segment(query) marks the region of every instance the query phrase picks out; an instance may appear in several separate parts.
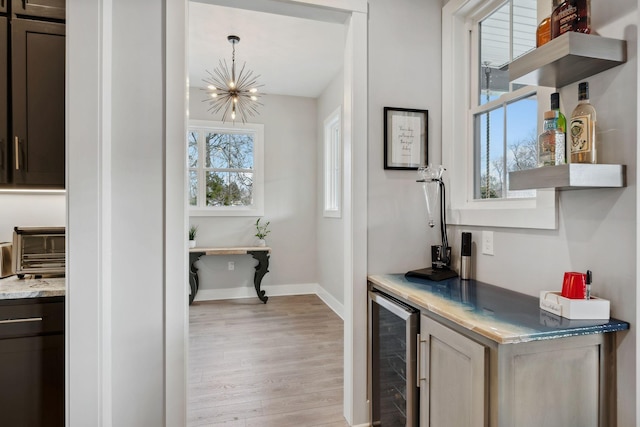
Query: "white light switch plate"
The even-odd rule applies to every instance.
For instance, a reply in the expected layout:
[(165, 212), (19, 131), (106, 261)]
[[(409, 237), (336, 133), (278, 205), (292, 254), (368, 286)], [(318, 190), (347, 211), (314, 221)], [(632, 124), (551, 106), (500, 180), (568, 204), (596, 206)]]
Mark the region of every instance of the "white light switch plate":
[(488, 255), (494, 255), (493, 235), (493, 231), (483, 231), (482, 234), (482, 253)]

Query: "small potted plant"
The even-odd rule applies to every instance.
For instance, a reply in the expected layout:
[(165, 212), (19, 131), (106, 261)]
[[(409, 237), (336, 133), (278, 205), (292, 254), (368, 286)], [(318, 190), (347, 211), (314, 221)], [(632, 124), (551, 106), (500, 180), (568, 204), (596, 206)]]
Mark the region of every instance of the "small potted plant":
[(256, 232), (255, 236), (259, 239), (258, 242), (258, 246), (266, 246), (266, 244), (265, 237), (271, 232), (268, 229), (270, 222), (266, 222), (266, 224), (262, 225), (260, 223), (260, 218), (258, 218), (255, 224), (257, 232)]
[(196, 245), (196, 238), (198, 226), (191, 225), (189, 229), (188, 235), (189, 239), (189, 248), (194, 248)]

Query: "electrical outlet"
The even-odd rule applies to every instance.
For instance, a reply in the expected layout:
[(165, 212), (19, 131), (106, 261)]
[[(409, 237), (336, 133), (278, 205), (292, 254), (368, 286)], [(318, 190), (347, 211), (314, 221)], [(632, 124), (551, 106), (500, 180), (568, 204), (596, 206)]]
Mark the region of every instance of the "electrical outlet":
[(482, 253), (488, 255), (494, 255), (494, 245), (493, 232), (491, 231), (483, 231), (482, 234)]
[(231, 262), (228, 262), (228, 269), (229, 271), (233, 271), (235, 267), (235, 265), (233, 261), (229, 261)]

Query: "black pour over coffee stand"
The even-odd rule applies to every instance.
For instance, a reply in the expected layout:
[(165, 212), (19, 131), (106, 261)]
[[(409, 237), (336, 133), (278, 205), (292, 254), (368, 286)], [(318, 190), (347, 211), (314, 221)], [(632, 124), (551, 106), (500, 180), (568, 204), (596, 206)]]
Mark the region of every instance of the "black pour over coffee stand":
[(434, 281), (439, 281), (458, 276), (457, 273), (450, 268), (451, 264), (451, 248), (448, 244), (446, 225), (445, 192), (445, 185), (442, 179), (442, 175), (445, 169), (442, 166), (434, 167), (430, 165), (426, 168), (421, 168), (417, 171), (422, 178), (416, 181), (422, 183), (427, 206), (428, 218), (428, 224), (431, 229), (436, 225), (433, 216), (439, 204), (440, 218), (441, 245), (435, 245), (431, 246), (431, 254), (432, 264), (431, 268), (426, 268), (410, 271), (405, 274), (406, 277), (422, 278)]

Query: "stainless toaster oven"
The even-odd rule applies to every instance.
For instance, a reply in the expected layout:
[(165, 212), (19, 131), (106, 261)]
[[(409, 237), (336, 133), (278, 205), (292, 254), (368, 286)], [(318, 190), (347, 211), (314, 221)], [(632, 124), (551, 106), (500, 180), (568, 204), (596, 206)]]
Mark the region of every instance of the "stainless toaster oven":
[(12, 250), (12, 244), (9, 242), (0, 242), (0, 278), (7, 277), (13, 275)]
[(15, 227), (13, 235), (13, 252), (14, 272), (19, 278), (23, 278), (25, 274), (39, 275), (46, 274), (65, 274), (65, 227)]

